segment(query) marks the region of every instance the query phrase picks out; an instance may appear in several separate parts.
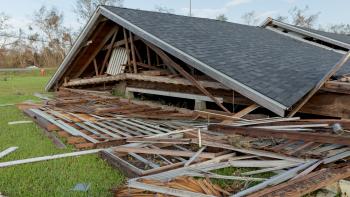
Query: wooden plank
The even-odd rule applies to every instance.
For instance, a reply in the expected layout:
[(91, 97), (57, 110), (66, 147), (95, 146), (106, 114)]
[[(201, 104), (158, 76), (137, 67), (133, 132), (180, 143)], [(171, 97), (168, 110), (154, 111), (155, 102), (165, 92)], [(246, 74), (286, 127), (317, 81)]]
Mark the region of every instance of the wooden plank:
[(196, 152), (185, 164), (184, 167), (185, 165), (185, 167), (190, 165), (193, 161), (195, 161), (198, 157), (198, 156), (208, 147), (204, 146)]
[(20, 160), (11, 161), (5, 162), (0, 163), (0, 168), (6, 167), (23, 164), (32, 163), (37, 162), (50, 160), (62, 158), (78, 156), (96, 153), (104, 149), (94, 149), (92, 150), (83, 151), (77, 152), (67, 153), (54, 155), (39, 157), (31, 158)]
[[(129, 147), (125, 147), (119, 146), (121, 147), (115, 147), (113, 150), (117, 152), (134, 153), (153, 154), (165, 155), (176, 156), (187, 157), (191, 157), (196, 154), (195, 152), (187, 151), (168, 150), (166, 149), (149, 149), (141, 148)], [(198, 156), (198, 157), (202, 158), (206, 158), (210, 159), (215, 158), (216, 155), (213, 153), (203, 153)]]
[(294, 140), (300, 140), (308, 142), (330, 143), (337, 144), (346, 145), (350, 145), (350, 136), (341, 136), (329, 134), (317, 133), (311, 133), (291, 131), (280, 130), (262, 129), (255, 128), (239, 127), (231, 126), (227, 125), (213, 124), (209, 125), (208, 129), (214, 131), (222, 133), (228, 135), (233, 135), (237, 134), (242, 135), (254, 137), (271, 137), (283, 139)]
[(12, 147), (8, 148), (5, 150), (1, 152), (0, 153), (0, 160), (3, 156), (4, 157), (9, 154), (17, 150), (19, 148), (17, 147)]
[(269, 197), (282, 196), (287, 197), (302, 196), (322, 188), (340, 180), (346, 178), (350, 176), (350, 166), (348, 165), (341, 168), (332, 168), (322, 169), (305, 176), (280, 184), (270, 188), (267, 188), (263, 190), (250, 195), (247, 197)]
[(151, 44), (146, 41), (144, 41), (148, 46), (162, 58), (163, 62), (172, 67), (177, 71), (183, 76), (190, 81), (202, 92), (207, 96), (211, 98), (220, 108), (229, 113), (232, 113), (227, 109), (210, 93), (194, 78), (186, 71), (179, 65), (170, 58), (167, 54), (157, 47)]
[(346, 94), (350, 94), (350, 83), (348, 82), (332, 81), (327, 81), (324, 85), (324, 87), (320, 90), (323, 90), (333, 92)]
[[(209, 97), (200, 95), (183, 93), (179, 92), (163, 91), (155, 90), (151, 89), (147, 89), (137, 88), (127, 87), (126, 90), (128, 92), (132, 92), (149, 94), (166, 96), (180, 98), (190, 99), (204, 101), (212, 102), (212, 99)], [(221, 103), (223, 103), (223, 98), (216, 97), (217, 101)]]
[[(99, 76), (98, 67), (96, 59), (96, 57), (93, 61), (95, 71), (95, 75), (98, 76)], [(65, 82), (65, 84), (66, 84), (66, 83)]]
[(251, 105), (240, 111), (234, 114), (233, 117), (236, 117), (241, 118), (250, 113), (256, 109), (260, 107), (256, 104), (252, 104), (254, 105)]
[(134, 42), (133, 38), (133, 34), (130, 32), (129, 31), (129, 35), (131, 42), (131, 48), (132, 60), (134, 71), (134, 73), (138, 73), (137, 68), (135, 50)]
[(125, 28), (123, 28), (124, 41), (127, 52), (127, 64), (130, 65), (131, 65), (130, 54), (129, 44), (128, 39), (127, 33)]
[(302, 101), (297, 104), (288, 115), (288, 117), (292, 117), (307, 103), (320, 88), (324, 85), (326, 81), (330, 79), (338, 70), (342, 68), (343, 65), (347, 63), (350, 58), (350, 52), (349, 52), (334, 66), (316, 85), (302, 100)]
[(112, 47), (116, 39), (117, 35), (119, 31), (119, 28), (116, 29), (111, 41), (110, 46), (110, 47), (107, 52), (104, 59), (101, 70), (100, 71), (100, 75), (102, 75), (105, 67), (106, 67), (107, 64), (110, 57), (110, 55), (112, 51)]
[(150, 52), (150, 50), (148, 46), (146, 46), (147, 56), (147, 64), (150, 66), (152, 66)]

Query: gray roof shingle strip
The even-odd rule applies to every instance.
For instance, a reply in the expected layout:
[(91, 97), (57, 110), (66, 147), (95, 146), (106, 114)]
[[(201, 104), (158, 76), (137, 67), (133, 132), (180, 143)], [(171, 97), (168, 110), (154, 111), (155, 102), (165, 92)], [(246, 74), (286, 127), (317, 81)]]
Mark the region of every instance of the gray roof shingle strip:
[(340, 59), (342, 55), (286, 37), (262, 28), (249, 26), (214, 20), (145, 11), (111, 7), (106, 8), (135, 25), (165, 42), (232, 78), (266, 96), (288, 107), (291, 107), (310, 91), (316, 84)]

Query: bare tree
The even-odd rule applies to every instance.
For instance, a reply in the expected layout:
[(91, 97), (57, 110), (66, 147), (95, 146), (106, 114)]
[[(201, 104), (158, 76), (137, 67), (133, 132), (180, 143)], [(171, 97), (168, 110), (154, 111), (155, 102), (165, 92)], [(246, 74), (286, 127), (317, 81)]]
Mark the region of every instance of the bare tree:
[(332, 25), (331, 25), (325, 30), (333, 33), (341, 34), (350, 35), (350, 24), (334, 24)]
[(309, 28), (312, 28), (315, 24), (320, 14), (320, 12), (312, 14), (307, 14), (307, 13), (309, 10), (309, 6), (304, 6), (306, 7), (302, 8), (295, 7), (290, 10), (289, 13), (292, 18), (292, 24), (297, 26)]
[(1, 49), (7, 44), (8, 38), (10, 35), (9, 30), (11, 27), (9, 23), (9, 21), (10, 17), (4, 13), (2, 11), (0, 14), (0, 45), (0, 49)]
[(280, 15), (275, 18), (277, 21), (284, 22), (288, 22), (288, 18), (289, 17)]
[(173, 14), (175, 12), (174, 9), (169, 8), (165, 6), (156, 5), (155, 7), (155, 11), (163, 13), (169, 13)]
[(223, 21), (228, 21), (228, 19), (226, 15), (225, 14), (221, 14), (217, 16), (216, 19), (216, 20)]
[(241, 16), (243, 17), (241, 17), (244, 23), (248, 25), (257, 25), (257, 24), (259, 21), (258, 17), (255, 11), (250, 11), (252, 12), (248, 12), (243, 15)]
[(124, 2), (124, 0), (76, 0), (76, 2), (74, 10), (76, 13), (78, 17), (78, 22), (82, 23), (83, 24), (92, 16), (96, 9), (99, 5), (110, 5), (122, 7)]
[(43, 57), (44, 64), (48, 66), (56, 66), (62, 61), (72, 44), (71, 30), (67, 28), (63, 25), (64, 18), (62, 13), (53, 7), (49, 9), (44, 6), (42, 6), (39, 10), (34, 12), (33, 22), (33, 26), (40, 32), (32, 35), (37, 38), (40, 36), (43, 37), (39, 40), (42, 40), (41, 52)]

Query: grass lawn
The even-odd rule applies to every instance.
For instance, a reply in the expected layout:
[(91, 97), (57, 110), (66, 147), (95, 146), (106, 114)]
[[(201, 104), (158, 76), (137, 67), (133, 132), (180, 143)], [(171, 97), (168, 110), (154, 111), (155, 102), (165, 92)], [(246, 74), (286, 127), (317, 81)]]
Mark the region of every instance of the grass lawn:
[[(86, 193), (78, 193), (69, 190), (79, 183), (91, 183), (90, 196), (111, 196), (109, 189), (120, 184), (124, 181), (124, 177), (117, 171), (113, 169), (96, 155), (89, 155), (77, 157), (53, 160), (36, 163), (19, 165), (0, 169), (0, 192), (4, 195), (11, 196), (46, 196), (50, 197), (55, 196), (87, 196)], [(16, 151), (1, 159), (0, 162), (22, 159), (33, 157), (70, 152), (75, 151), (71, 146), (66, 149), (57, 149), (51, 141), (47, 137), (43, 135), (42, 130), (33, 123), (29, 124), (15, 125), (9, 126), (8, 121), (29, 120), (14, 106), (7, 107), (0, 107), (0, 151), (13, 146), (20, 147)], [(37, 92), (43, 93), (45, 85), (50, 77), (48, 76), (43, 77), (39, 75), (39, 70), (27, 73), (0, 73), (0, 105), (5, 104), (13, 104), (28, 100), (38, 100), (32, 95)], [(49, 71), (47, 75), (51, 75), (54, 71)]]

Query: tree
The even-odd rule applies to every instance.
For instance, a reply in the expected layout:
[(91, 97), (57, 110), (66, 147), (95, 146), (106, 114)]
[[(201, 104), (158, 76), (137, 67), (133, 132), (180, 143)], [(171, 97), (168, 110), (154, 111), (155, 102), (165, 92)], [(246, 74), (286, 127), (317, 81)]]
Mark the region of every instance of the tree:
[(248, 25), (258, 25), (256, 24), (260, 21), (259, 20), (255, 11), (250, 11), (252, 12), (248, 12), (243, 15), (241, 16), (243, 17), (241, 17), (244, 23)]
[(174, 9), (169, 8), (165, 6), (156, 5), (155, 7), (155, 11), (163, 13), (168, 13), (173, 14), (175, 12)]
[(216, 20), (223, 21), (228, 21), (228, 19), (225, 14), (221, 14), (217, 16), (216, 19)]
[(334, 25), (331, 25), (325, 30), (333, 33), (341, 34), (350, 35), (350, 25), (348, 24), (332, 24)]
[(10, 17), (4, 13), (2, 11), (0, 14), (0, 33), (1, 37), (0, 41), (1, 41), (0, 45), (0, 49), (2, 49), (7, 43), (8, 38), (7, 40), (7, 38), (11, 35), (9, 35), (9, 30), (11, 27), (9, 23), (9, 21)]
[(297, 26), (309, 28), (312, 28), (315, 24), (320, 14), (320, 12), (312, 14), (307, 14), (308, 10), (309, 12), (309, 7), (307, 6), (303, 7), (305, 8), (301, 8), (295, 7), (290, 10), (289, 13), (292, 18), (292, 24)]
[(39, 10), (34, 12), (33, 21), (33, 26), (40, 32), (32, 34), (32, 36), (37, 38), (42, 37), (38, 40), (42, 40), (41, 52), (43, 64), (47, 66), (57, 66), (61, 62), (72, 45), (72, 34), (71, 30), (64, 26), (63, 23), (64, 19), (63, 14), (54, 7), (49, 9), (43, 5)]
[(288, 22), (288, 18), (289, 17), (280, 15), (275, 18), (277, 21), (284, 22)]
[(101, 5), (110, 5), (122, 7), (123, 5), (124, 0), (76, 0), (76, 2), (74, 10), (76, 13), (78, 17), (78, 22), (85, 24), (93, 14), (98, 6)]

